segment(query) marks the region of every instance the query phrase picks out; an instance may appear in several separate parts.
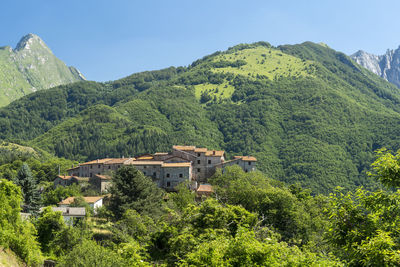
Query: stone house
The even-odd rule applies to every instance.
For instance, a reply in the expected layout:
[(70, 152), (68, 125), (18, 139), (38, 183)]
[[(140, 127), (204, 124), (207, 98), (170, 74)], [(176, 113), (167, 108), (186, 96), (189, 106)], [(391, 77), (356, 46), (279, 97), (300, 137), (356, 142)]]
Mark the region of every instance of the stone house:
[(92, 187), (98, 192), (102, 193), (106, 193), (108, 189), (111, 185), (111, 181), (112, 177), (108, 175), (103, 175), (97, 174), (92, 177), (89, 178), (89, 182)]
[(247, 156), (235, 156), (234, 159), (221, 163), (216, 166), (217, 170), (218, 168), (222, 169), (222, 172), (224, 172), (226, 167), (229, 166), (237, 165), (241, 167), (245, 172), (249, 172), (257, 170), (256, 169), (256, 164), (257, 160), (255, 157)]

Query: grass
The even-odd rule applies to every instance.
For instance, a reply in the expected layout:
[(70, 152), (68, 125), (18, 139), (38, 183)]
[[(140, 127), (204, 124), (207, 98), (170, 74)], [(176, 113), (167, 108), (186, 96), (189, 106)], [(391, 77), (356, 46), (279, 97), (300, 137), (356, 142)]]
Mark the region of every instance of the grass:
[(18, 257), (10, 250), (8, 249), (4, 250), (1, 246), (0, 249), (0, 267), (11, 267), (26, 266), (26, 265), (22, 263), (22, 261), (18, 259)]
[(227, 82), (223, 82), (225, 83), (219, 85), (211, 84), (200, 84), (195, 86), (195, 95), (197, 99), (200, 99), (202, 93), (204, 92), (208, 92), (212, 97), (216, 96), (219, 99), (228, 99), (231, 97), (235, 90), (233, 86), (228, 84)]
[(213, 71), (226, 73), (227, 72), (247, 76), (247, 77), (257, 79), (260, 75), (265, 76), (272, 80), (272, 79), (280, 77), (298, 77), (311, 76), (315, 72), (313, 61), (303, 60), (298, 58), (284, 53), (278, 50), (264, 47), (254, 48), (241, 50), (231, 54), (222, 54), (215, 57), (214, 62), (217, 62), (223, 60), (234, 62), (238, 60), (243, 60), (247, 62), (247, 64), (240, 67), (236, 67), (214, 68)]

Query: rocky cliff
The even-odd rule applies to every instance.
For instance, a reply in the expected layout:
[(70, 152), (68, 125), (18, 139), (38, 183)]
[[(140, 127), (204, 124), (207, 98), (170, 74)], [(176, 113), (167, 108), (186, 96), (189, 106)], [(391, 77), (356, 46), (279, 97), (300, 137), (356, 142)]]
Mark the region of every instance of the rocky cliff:
[(359, 51), (350, 56), (351, 58), (357, 62), (357, 63), (366, 68), (390, 82), (394, 84), (400, 88), (400, 47), (394, 50), (389, 50), (383, 55), (378, 56), (376, 55), (370, 54), (364, 51)]

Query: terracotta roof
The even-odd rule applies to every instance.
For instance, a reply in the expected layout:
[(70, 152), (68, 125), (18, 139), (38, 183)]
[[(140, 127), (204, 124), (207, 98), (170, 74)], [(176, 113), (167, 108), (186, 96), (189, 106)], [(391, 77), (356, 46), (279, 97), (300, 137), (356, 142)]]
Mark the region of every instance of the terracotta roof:
[(214, 192), (212, 186), (208, 184), (202, 184), (198, 187), (197, 192)]
[(75, 198), (73, 197), (69, 197), (65, 199), (58, 203), (60, 205), (68, 205), (73, 203)]
[(154, 155), (158, 156), (162, 156), (170, 154), (167, 152), (156, 152)]
[(102, 180), (110, 180), (113, 178), (111, 176), (105, 175), (94, 175), (97, 177), (101, 179)]
[(209, 150), (206, 148), (195, 148), (195, 152), (200, 152), (198, 153), (202, 152), (206, 152)]
[(74, 167), (69, 169), (67, 169), (67, 171), (72, 170), (79, 169), (79, 166)]
[(197, 148), (194, 146), (187, 146), (175, 145), (174, 144), (173, 149), (177, 150), (188, 151), (193, 151)]
[(134, 161), (129, 164), (133, 165), (162, 165), (163, 163), (163, 161)]
[(233, 158), (238, 159), (242, 159), (244, 161), (257, 161), (257, 159), (255, 157), (251, 156), (236, 156)]
[(211, 151), (207, 151), (205, 155), (208, 156), (222, 157), (223, 156), (225, 152), (224, 151), (220, 151), (212, 150)]
[(62, 175), (58, 175), (57, 177), (64, 180), (68, 180), (73, 177), (75, 176), (68, 176)]
[(85, 202), (90, 203), (94, 203), (98, 201), (99, 200), (104, 198), (104, 196), (91, 196), (89, 197), (84, 197)]
[(151, 160), (155, 157), (151, 156), (139, 156), (141, 157), (137, 157), (136, 160)]
[[(105, 197), (103, 196), (94, 196), (90, 197), (83, 197), (84, 201), (88, 203), (94, 203), (103, 198)], [(69, 197), (65, 199), (58, 203), (60, 205), (69, 205), (73, 203), (75, 199), (75, 197)]]
[(132, 158), (114, 158), (116, 159), (112, 159), (106, 162), (103, 163), (107, 165), (110, 164), (128, 164), (131, 160), (132, 162)]
[(181, 162), (179, 163), (164, 163), (163, 162), (162, 167), (191, 167), (191, 163), (189, 162)]
[(103, 159), (99, 159), (83, 163), (79, 164), (81, 165), (85, 165), (98, 164), (102, 164), (108, 161), (112, 160), (112, 158), (105, 158)]

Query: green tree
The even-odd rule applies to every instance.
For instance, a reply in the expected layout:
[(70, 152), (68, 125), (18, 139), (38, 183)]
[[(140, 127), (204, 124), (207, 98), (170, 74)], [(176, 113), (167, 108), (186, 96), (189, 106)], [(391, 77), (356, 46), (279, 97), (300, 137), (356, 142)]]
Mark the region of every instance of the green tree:
[(179, 211), (183, 211), (188, 205), (196, 203), (195, 202), (195, 192), (189, 189), (189, 185), (188, 182), (182, 182), (175, 188), (178, 192), (173, 192), (169, 194), (169, 197), (173, 202), (176, 207)]
[(384, 147), (376, 152), (377, 159), (371, 164), (373, 168), (372, 172), (369, 172), (369, 175), (375, 178), (381, 183), (386, 186), (390, 188), (400, 188), (400, 149), (394, 155)]
[[(98, 244), (94, 241), (90, 240), (82, 240), (84, 241), (77, 245), (71, 250), (65, 256), (61, 258), (59, 262), (59, 266), (72, 267), (84, 267), (88, 266), (105, 267), (116, 266), (120, 267), (137, 266), (124, 258), (117, 253)], [(136, 263), (140, 264), (140, 261)]]
[(63, 218), (61, 212), (57, 211), (53, 211), (51, 207), (46, 207), (42, 212), (35, 223), (38, 233), (38, 241), (40, 242), (43, 252), (49, 254), (51, 253), (52, 249), (51, 243), (56, 239), (56, 236), (66, 228), (66, 226)]
[(19, 171), (15, 180), (16, 184), (20, 186), (22, 191), (24, 202), (23, 207), (23, 211), (37, 215), (39, 211), (41, 201), (39, 192), (37, 187), (37, 183), (35, 177), (33, 176), (28, 164), (24, 163)]
[(112, 180), (112, 185), (109, 191), (110, 191), (111, 195), (109, 208), (113, 213), (116, 219), (120, 219), (129, 208), (137, 211), (141, 214), (145, 214), (151, 216), (156, 217), (160, 215), (162, 211), (163, 202), (163, 192), (150, 178), (145, 176), (133, 166), (127, 166), (119, 169), (114, 176)]
[(20, 188), (11, 182), (0, 178), (0, 247), (9, 248), (24, 261), (29, 265), (39, 265), (42, 261), (41, 251), (36, 236), (36, 230), (32, 224), (27, 220), (23, 221), (20, 216), (22, 197)]

